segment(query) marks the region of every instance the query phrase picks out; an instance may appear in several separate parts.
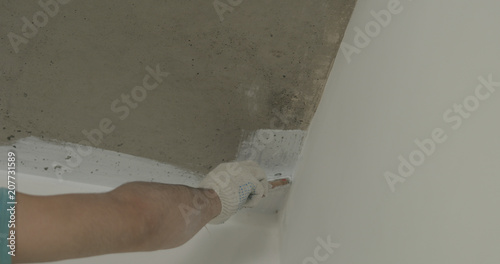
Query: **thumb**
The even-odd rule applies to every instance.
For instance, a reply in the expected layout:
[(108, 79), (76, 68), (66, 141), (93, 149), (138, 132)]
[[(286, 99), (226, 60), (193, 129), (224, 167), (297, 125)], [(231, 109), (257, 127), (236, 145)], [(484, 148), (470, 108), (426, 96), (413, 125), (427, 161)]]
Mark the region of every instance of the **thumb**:
[(244, 205), (244, 207), (249, 208), (254, 207), (259, 203), (262, 198), (266, 196), (270, 185), (267, 181), (267, 179), (263, 179), (255, 183), (256, 187), (254, 191), (249, 196), (247, 201)]

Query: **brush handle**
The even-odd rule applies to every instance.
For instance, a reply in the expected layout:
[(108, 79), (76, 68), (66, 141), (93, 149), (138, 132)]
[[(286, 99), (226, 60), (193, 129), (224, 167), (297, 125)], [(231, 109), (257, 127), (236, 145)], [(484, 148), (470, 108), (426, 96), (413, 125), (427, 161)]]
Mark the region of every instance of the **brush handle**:
[(269, 183), (272, 187), (270, 188), (274, 189), (276, 187), (283, 186), (289, 184), (290, 181), (287, 179), (280, 179), (278, 180), (270, 181)]

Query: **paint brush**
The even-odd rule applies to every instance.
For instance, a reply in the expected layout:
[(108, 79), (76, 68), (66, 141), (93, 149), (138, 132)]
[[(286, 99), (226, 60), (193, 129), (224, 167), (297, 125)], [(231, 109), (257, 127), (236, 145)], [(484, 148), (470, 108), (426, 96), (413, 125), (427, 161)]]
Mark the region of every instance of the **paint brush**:
[(291, 181), (287, 177), (282, 179), (274, 180), (268, 182), (270, 186), (267, 195), (262, 198), (262, 199), (256, 207), (249, 209), (251, 211), (257, 211), (267, 213), (277, 213), (283, 208), (286, 197), (289, 189), (291, 185)]

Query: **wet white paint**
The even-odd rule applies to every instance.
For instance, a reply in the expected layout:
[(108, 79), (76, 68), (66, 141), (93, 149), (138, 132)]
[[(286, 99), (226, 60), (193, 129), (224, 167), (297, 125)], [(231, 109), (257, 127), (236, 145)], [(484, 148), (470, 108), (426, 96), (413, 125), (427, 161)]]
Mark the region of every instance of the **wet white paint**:
[[(71, 181), (110, 187), (115, 187), (130, 181), (149, 181), (174, 184), (182, 184), (195, 187), (203, 176), (179, 168), (172, 165), (130, 155), (91, 147), (84, 147), (77, 144), (54, 141), (49, 142), (33, 137), (28, 137), (17, 141), (10, 146), (0, 146), (0, 153), (6, 153), (10, 150), (16, 151), (19, 160), (18, 171), (24, 173), (56, 179), (60, 181)], [(85, 156), (75, 151), (68, 151), (67, 145), (74, 149), (85, 149), (89, 154)], [(6, 159), (0, 159), (0, 166), (6, 169)]]
[(240, 145), (238, 153), (237, 160), (252, 160), (257, 162), (264, 170), (268, 176), (269, 180), (288, 178), (293, 180), (295, 168), (301, 152), (303, 141), (307, 133), (306, 131), (298, 130), (279, 130), (263, 129), (248, 133), (246, 138)]
[[(204, 176), (193, 172), (184, 170), (175, 166), (122, 153), (58, 141), (46, 141), (33, 137), (28, 137), (17, 141), (10, 146), (0, 146), (0, 152), (6, 153), (10, 150), (16, 151), (19, 162), (17, 172), (45, 177), (63, 182), (68, 181), (114, 188), (124, 183), (134, 181), (145, 181), (172, 184), (181, 184), (193, 187), (197, 187)], [(244, 160), (251, 159), (257, 161), (267, 174), (269, 181), (276, 179), (285, 178), (293, 179), (294, 168), (299, 156), (305, 131), (260, 130), (250, 134), (249, 138), (241, 144), (237, 160)], [(285, 186), (270, 191), (260, 204), (255, 208), (248, 210), (273, 214), (282, 209), (290, 186)], [(0, 166), (7, 167), (5, 159), (0, 159)]]

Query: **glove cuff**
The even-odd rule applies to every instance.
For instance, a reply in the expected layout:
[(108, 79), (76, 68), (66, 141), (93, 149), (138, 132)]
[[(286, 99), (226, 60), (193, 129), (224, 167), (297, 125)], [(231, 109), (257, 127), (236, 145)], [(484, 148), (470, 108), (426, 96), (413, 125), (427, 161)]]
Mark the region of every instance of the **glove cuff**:
[(238, 200), (233, 198), (238, 196), (237, 195), (234, 188), (227, 186), (223, 188), (215, 183), (213, 182), (205, 182), (207, 183), (202, 183), (201, 188), (209, 189), (213, 189), (217, 194), (221, 202), (221, 213), (216, 217), (209, 222), (209, 224), (221, 224), (228, 220), (228, 219), (238, 211)]

